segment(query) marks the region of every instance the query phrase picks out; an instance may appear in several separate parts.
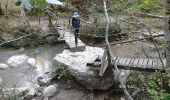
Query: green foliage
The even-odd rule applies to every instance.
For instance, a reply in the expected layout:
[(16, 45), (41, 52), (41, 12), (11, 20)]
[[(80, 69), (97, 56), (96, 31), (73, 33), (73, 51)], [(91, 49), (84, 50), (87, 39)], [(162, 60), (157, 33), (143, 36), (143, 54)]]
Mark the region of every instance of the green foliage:
[(146, 76), (142, 76), (141, 74), (141, 79), (143, 86), (143, 90), (147, 92), (148, 94), (149, 92), (149, 96), (150, 100), (170, 100), (170, 93), (166, 92), (167, 91), (163, 89), (165, 88), (163, 88), (166, 82), (165, 83), (165, 79), (169, 78), (169, 76), (160, 72), (156, 72), (154, 73)]
[(168, 87), (168, 83), (167, 85), (169, 78), (170, 80), (170, 76), (168, 74), (164, 73), (158, 71), (150, 73), (151, 72), (143, 72), (133, 71), (128, 78), (127, 84), (126, 86), (128, 90), (131, 94), (133, 92), (138, 88), (140, 88), (141, 92), (140, 91), (139, 95), (136, 95), (135, 100), (139, 100), (136, 98), (140, 98), (140, 100), (170, 100), (170, 93), (168, 92), (170, 85), (170, 83)]
[(68, 76), (68, 71), (65, 67), (58, 65), (60, 66), (56, 66), (55, 72), (56, 74), (56, 78), (59, 79), (68, 79), (69, 75)]
[(45, 13), (44, 10), (48, 5), (49, 4), (44, 1), (46, 0), (32, 0), (30, 1), (32, 6), (33, 6), (33, 12), (40, 14), (44, 14)]
[(148, 12), (151, 10), (156, 10), (154, 11), (159, 10), (161, 9), (161, 6), (160, 6), (163, 0), (139, 0), (138, 3), (138, 4), (141, 8), (140, 9), (145, 11)]
[(115, 13), (121, 11), (123, 9), (127, 8), (131, 5), (129, 1), (128, 3), (128, 0), (120, 0), (116, 1), (113, 5), (112, 4), (109, 10), (109, 12)]
[(0, 88), (0, 100), (20, 100), (18, 95), (15, 95), (17, 94), (13, 91), (12, 90), (9, 94), (8, 91), (6, 94), (5, 91), (4, 92), (1, 86)]
[(119, 13), (119, 11), (126, 10), (127, 10), (127, 9), (132, 11), (134, 12), (138, 11), (145, 12), (149, 12), (147, 13), (151, 12), (158, 13), (156, 12), (161, 13), (160, 11), (162, 11), (162, 9), (161, 5), (163, 0), (118, 0), (116, 1), (115, 2), (110, 8), (109, 11), (115, 13)]
[(7, 98), (7, 100), (20, 100), (18, 96), (15, 94), (9, 94)]
[[(105, 36), (105, 23), (100, 23), (100, 25), (99, 26), (91, 25), (87, 26), (86, 28), (87, 28), (84, 33), (86, 33), (96, 36)], [(121, 30), (120, 26), (116, 23), (110, 23), (109, 28), (109, 35), (112, 36), (114, 34), (122, 32), (121, 31)]]

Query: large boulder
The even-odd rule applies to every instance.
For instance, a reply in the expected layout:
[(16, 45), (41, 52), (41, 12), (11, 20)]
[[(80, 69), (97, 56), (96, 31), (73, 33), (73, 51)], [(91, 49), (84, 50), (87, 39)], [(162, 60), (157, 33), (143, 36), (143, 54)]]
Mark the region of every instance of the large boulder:
[(17, 55), (10, 57), (7, 61), (7, 63), (8, 65), (13, 67), (17, 67), (22, 64), (25, 63), (28, 58), (26, 55)]
[(8, 69), (10, 67), (8, 65), (1, 63), (0, 64), (0, 69), (3, 70)]
[(36, 59), (32, 58), (28, 58), (27, 63), (29, 65), (34, 68), (36, 68)]
[(92, 90), (106, 90), (112, 87), (112, 86), (114, 82), (114, 78), (113, 71), (111, 70), (107, 70), (107, 72), (101, 77), (97, 74), (99, 74), (99, 68), (94, 68), (86, 66), (87, 63), (91, 63), (92, 62), (98, 57), (103, 55), (104, 51), (102, 48), (95, 47), (91, 47), (87, 46), (85, 51), (81, 52), (71, 52), (68, 50), (63, 51), (63, 53), (59, 54), (56, 55), (54, 59), (54, 64), (59, 64), (65, 66), (67, 66), (69, 70), (71, 75), (80, 83), (86, 87), (87, 89)]
[(57, 91), (57, 85), (55, 84), (56, 85), (51, 85), (45, 88), (43, 92), (44, 97), (51, 97), (55, 95)]

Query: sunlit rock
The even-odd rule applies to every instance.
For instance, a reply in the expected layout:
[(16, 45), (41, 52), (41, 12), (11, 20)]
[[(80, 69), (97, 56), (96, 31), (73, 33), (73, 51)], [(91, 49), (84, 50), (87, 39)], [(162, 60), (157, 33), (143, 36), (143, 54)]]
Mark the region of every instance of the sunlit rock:
[(29, 99), (33, 99), (35, 97), (36, 93), (36, 89), (32, 88), (30, 88), (28, 93), (26, 94), (26, 98)]
[(45, 77), (39, 77), (38, 80), (37, 80), (39, 85), (41, 86), (45, 86), (50, 84), (51, 78)]
[(10, 67), (8, 65), (1, 63), (0, 65), (0, 69), (3, 70), (8, 69)]
[(43, 92), (44, 97), (51, 97), (55, 95), (57, 91), (57, 85), (55, 84), (56, 85), (51, 85), (45, 88)]
[(114, 79), (117, 81), (121, 80), (124, 84), (127, 82), (127, 79), (130, 73), (130, 71), (128, 70), (120, 70), (120, 72), (114, 71)]
[(28, 58), (26, 55), (17, 55), (10, 57), (7, 61), (7, 63), (8, 65), (13, 67), (17, 67), (22, 64), (25, 63)]
[(27, 63), (29, 65), (34, 68), (36, 68), (36, 59), (32, 58), (28, 58)]
[(86, 87), (87, 89), (92, 90), (97, 90), (95, 89), (102, 90), (106, 90), (113, 86), (114, 78), (113, 71), (111, 70), (107, 70), (106, 74), (105, 74), (101, 77), (97, 74), (99, 74), (99, 68), (94, 68), (86, 66), (87, 63), (91, 63), (95, 61), (98, 57), (103, 55), (104, 51), (104, 49), (96, 47), (93, 47), (87, 46), (85, 51), (81, 52), (71, 52), (68, 50), (64, 50), (63, 53), (59, 54), (56, 55), (54, 59), (54, 63), (57, 64), (64, 65), (62, 66), (67, 66), (69, 70), (71, 75), (80, 83)]

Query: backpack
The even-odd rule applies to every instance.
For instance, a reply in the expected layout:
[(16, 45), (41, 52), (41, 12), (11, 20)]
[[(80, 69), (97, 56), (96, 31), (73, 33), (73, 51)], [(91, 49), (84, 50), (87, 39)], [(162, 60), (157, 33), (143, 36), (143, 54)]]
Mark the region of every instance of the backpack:
[(72, 18), (72, 26), (75, 28), (79, 28), (80, 26), (80, 19), (78, 18)]

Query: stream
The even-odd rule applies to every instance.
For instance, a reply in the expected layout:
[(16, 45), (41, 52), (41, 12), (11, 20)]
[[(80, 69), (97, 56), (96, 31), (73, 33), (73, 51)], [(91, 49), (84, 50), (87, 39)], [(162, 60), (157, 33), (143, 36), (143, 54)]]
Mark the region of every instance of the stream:
[[(64, 50), (65, 46), (64, 44), (56, 44), (58, 45), (51, 46), (47, 45), (43, 46), (36, 47), (38, 48), (23, 50), (24, 49), (19, 50), (9, 49), (1, 49), (0, 52), (0, 62), (2, 63), (6, 63), (6, 62), (11, 56), (18, 55), (27, 55), (28, 57), (35, 58), (37, 61), (38, 65), (37, 70), (40, 70), (37, 72), (44, 73), (48, 72), (53, 69), (52, 62), (55, 55), (62, 52)], [(114, 96), (117, 94), (115, 93), (114, 93), (112, 89), (111, 89), (107, 91), (91, 91), (87, 90), (73, 79), (74, 80), (69, 80), (64, 84), (59, 84), (59, 90), (55, 96), (49, 99), (52, 100), (120, 100), (119, 96)], [(32, 68), (31, 69), (29, 65), (23, 65), (21, 66), (16, 68), (10, 67), (9, 69), (5, 70), (0, 70), (0, 78), (1, 76), (3, 81), (2, 83), (2, 87), (5, 88), (16, 88), (21, 87), (31, 81), (35, 75), (35, 73)]]
[[(37, 62), (37, 69), (40, 75), (50, 71), (54, 69), (52, 63), (53, 59), (56, 54), (60, 53), (64, 50), (66, 46), (62, 43), (60, 43), (53, 46), (45, 45), (37, 47), (33, 49), (25, 49), (27, 50), (22, 49), (18, 50), (10, 49), (0, 49), (0, 62), (2, 63), (6, 63), (6, 62), (11, 56), (18, 55), (26, 55), (31, 58), (35, 58)], [(67, 80), (67, 82), (59, 84), (59, 90), (55, 96), (49, 99), (52, 100), (124, 100), (121, 95), (123, 93), (119, 92), (121, 91), (115, 92), (116, 90), (113, 88), (107, 91), (91, 91), (87, 90), (73, 79), (71, 80)], [(0, 70), (0, 78), (1, 76), (3, 81), (2, 83), (2, 87), (5, 88), (13, 88), (20, 87), (27, 82), (30, 82), (36, 74), (35, 73), (32, 68), (31, 69), (29, 65), (25, 65), (15, 68), (11, 67), (7, 70)], [(129, 56), (136, 55), (140, 57), (143, 55), (144, 58), (145, 56), (146, 55), (140, 54), (141, 51), (142, 53), (141, 46), (142, 45), (137, 45), (135, 49), (133, 44), (129, 44), (131, 45), (117, 46), (113, 47), (112, 49), (114, 54), (116, 54), (119, 56)], [(148, 56), (157, 57), (157, 53), (152, 51), (151, 52), (147, 52)], [(149, 47), (145, 46), (143, 46), (147, 48)], [(137, 55), (138, 53), (136, 52), (139, 52), (139, 55)], [(144, 43), (141, 44), (144, 45)]]

